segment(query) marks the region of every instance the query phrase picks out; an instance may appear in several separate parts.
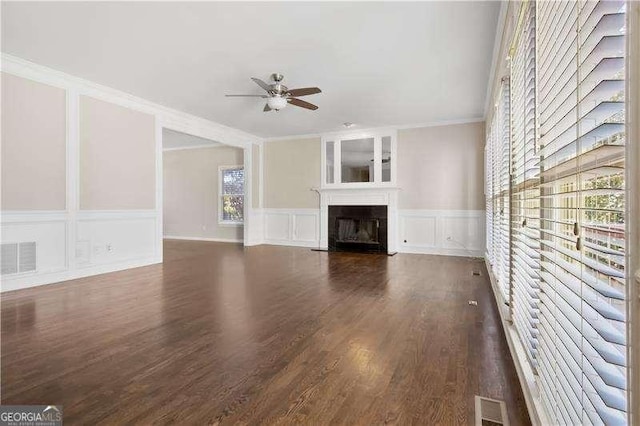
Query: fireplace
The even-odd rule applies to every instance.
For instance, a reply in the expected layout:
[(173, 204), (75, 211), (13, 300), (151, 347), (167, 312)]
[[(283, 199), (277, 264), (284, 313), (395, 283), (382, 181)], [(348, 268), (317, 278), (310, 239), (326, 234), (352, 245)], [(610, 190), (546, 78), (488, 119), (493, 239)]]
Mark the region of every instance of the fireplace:
[(328, 250), (333, 251), (351, 251), (377, 253), (387, 253), (387, 206), (377, 205), (359, 206), (329, 205), (328, 210)]

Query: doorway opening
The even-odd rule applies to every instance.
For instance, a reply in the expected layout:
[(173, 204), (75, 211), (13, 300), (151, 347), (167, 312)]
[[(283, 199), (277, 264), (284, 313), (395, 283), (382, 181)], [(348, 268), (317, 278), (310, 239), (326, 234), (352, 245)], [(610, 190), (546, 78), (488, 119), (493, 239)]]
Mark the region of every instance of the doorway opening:
[(168, 239), (213, 241), (242, 244), (244, 240), (245, 194), (244, 149), (164, 128), (163, 135), (163, 238)]

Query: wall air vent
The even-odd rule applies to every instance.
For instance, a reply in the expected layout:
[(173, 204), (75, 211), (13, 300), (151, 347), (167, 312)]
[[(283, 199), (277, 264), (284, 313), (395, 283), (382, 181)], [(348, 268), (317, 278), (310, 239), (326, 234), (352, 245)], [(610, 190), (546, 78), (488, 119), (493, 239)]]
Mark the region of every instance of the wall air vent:
[(32, 272), (36, 271), (36, 242), (24, 242), (19, 244), (19, 255), (18, 259), (19, 263), (19, 272)]
[(23, 242), (21, 243), (6, 243), (0, 244), (1, 250), (0, 254), (1, 258), (1, 275), (9, 275), (18, 273), (33, 272), (37, 270), (36, 243), (34, 242)]
[(1, 274), (4, 275), (14, 274), (18, 272), (18, 243), (4, 243), (0, 245), (1, 265)]

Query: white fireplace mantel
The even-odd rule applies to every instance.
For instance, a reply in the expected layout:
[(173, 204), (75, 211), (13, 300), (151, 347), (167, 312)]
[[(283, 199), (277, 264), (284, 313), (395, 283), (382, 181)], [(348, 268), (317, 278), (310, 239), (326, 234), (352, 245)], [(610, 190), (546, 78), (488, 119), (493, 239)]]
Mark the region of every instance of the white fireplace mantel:
[(398, 224), (398, 199), (397, 195), (400, 188), (389, 186), (364, 187), (364, 186), (355, 185), (351, 188), (346, 187), (336, 188), (311, 188), (320, 194), (320, 247), (324, 249), (328, 249), (328, 207), (331, 205), (382, 205), (387, 206), (388, 236), (387, 246), (389, 253), (397, 252)]

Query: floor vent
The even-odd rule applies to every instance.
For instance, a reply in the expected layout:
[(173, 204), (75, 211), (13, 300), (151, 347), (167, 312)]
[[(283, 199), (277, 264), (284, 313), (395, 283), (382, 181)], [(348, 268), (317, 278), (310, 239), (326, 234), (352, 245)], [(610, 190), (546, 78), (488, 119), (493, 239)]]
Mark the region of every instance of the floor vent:
[(2, 275), (9, 275), (18, 273), (31, 272), (36, 271), (37, 266), (36, 249), (36, 242), (23, 242), (21, 243), (4, 243), (0, 245), (1, 268), (0, 273)]
[(475, 426), (509, 426), (505, 402), (503, 401), (479, 396), (475, 395)]
[(479, 271), (473, 271), (472, 274), (474, 276), (480, 276), (481, 274), (481, 272)]

